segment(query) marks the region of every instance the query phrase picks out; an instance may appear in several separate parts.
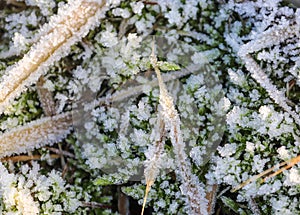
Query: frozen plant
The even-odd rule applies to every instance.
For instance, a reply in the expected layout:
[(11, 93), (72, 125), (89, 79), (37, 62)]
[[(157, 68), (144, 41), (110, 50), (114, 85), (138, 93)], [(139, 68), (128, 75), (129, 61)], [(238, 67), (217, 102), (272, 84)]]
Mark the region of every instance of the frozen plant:
[[(166, 214), (299, 214), (299, 148), (300, 142), (299, 119), (299, 9), (296, 1), (273, 0), (239, 1), (228, 0), (224, 1), (199, 0), (183, 1), (159, 0), (155, 1), (89, 0), (62, 1), (58, 0), (7, 1), (0, 5), (0, 115), (0, 209), (2, 214), (131, 214), (134, 200), (142, 206), (145, 184), (151, 185), (144, 213)], [(156, 45), (157, 61), (148, 59), (151, 52), (149, 34), (165, 39)], [(189, 66), (190, 60), (195, 64), (202, 65), (196, 74)], [(193, 54), (189, 50), (193, 46)]]
[(73, 186), (68, 185), (61, 177), (59, 173), (53, 170), (46, 175), (40, 174), (40, 167), (37, 163), (33, 163), (32, 168), (25, 164), (20, 168), (20, 172), (16, 174), (8, 172), (7, 168), (1, 164), (0, 167), (1, 174), (0, 193), (0, 199), (1, 205), (0, 210), (2, 214), (9, 214), (11, 213), (28, 215), (31, 214), (59, 214), (67, 212), (69, 213), (73, 213), (82, 205), (80, 200), (84, 200), (80, 192), (76, 191)]

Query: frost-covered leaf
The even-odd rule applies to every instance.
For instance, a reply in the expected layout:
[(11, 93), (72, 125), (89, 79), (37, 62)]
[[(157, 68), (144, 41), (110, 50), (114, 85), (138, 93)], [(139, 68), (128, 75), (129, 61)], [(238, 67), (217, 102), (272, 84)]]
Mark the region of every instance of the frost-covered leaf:
[(181, 68), (180, 66), (174, 63), (170, 62), (158, 61), (157, 63), (160, 70), (165, 71), (171, 71), (180, 70)]

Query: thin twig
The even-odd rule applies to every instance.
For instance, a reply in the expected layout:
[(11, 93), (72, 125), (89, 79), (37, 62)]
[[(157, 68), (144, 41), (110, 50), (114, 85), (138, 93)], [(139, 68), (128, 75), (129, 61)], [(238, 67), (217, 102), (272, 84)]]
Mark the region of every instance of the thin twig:
[(46, 147), (47, 149), (59, 155), (62, 155), (73, 158), (75, 157), (75, 155), (67, 151), (58, 149), (56, 148), (50, 147)]
[(264, 182), (268, 179), (277, 175), (288, 169), (292, 167), (296, 164), (300, 162), (300, 155), (292, 159), (288, 162), (287, 166), (284, 167), (278, 170), (270, 175), (265, 177), (262, 181), (263, 182)]

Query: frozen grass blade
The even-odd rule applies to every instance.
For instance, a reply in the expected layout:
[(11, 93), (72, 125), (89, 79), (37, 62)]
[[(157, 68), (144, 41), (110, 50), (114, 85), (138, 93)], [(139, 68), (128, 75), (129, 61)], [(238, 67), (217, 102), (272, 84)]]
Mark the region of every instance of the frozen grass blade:
[(14, 154), (18, 154), (27, 152), (45, 145), (53, 144), (65, 138), (67, 134), (69, 134), (72, 128), (72, 113), (64, 113), (51, 117), (45, 117), (31, 122), (26, 125), (17, 127), (0, 135), (0, 158)]
[(77, 42), (89, 32), (89, 30), (98, 24), (98, 20), (104, 16), (106, 1), (102, 1), (72, 0), (58, 11), (58, 15), (52, 16), (49, 23), (42, 27), (40, 31), (41, 36), (35, 45), (33, 45), (27, 54), (17, 63), (6, 70), (0, 81), (0, 113), (4, 112), (11, 102), (13, 100), (26, 90), (26, 87), (38, 81), (39, 77), (46, 72), (47, 68), (64, 56), (68, 54), (71, 46)]
[(161, 112), (165, 125), (166, 130), (169, 131), (169, 136), (172, 143), (175, 156), (175, 160), (177, 168), (182, 184), (182, 190), (183, 194), (187, 197), (187, 205), (189, 209), (189, 214), (196, 215), (207, 215), (207, 207), (208, 201), (205, 197), (205, 192), (202, 185), (199, 180), (197, 176), (192, 173), (192, 168), (188, 157), (185, 152), (185, 146), (181, 132), (180, 125), (181, 124), (178, 113), (175, 108), (172, 97), (169, 94), (164, 83), (158, 66), (157, 59), (155, 53), (154, 42), (153, 40), (152, 49), (152, 53), (150, 57), (151, 64), (155, 71), (158, 80), (160, 92), (160, 97), (159, 102), (162, 108)]
[(273, 85), (265, 73), (256, 62), (248, 53), (247, 55), (243, 56), (242, 57), (245, 63), (246, 68), (249, 70), (252, 76), (268, 93), (273, 100), (291, 116), (292, 116), (297, 124), (300, 125), (300, 118), (298, 114), (292, 110), (292, 108), (287, 104), (287, 100), (285, 97), (283, 92), (279, 91), (275, 85)]
[(146, 187), (143, 205), (141, 215), (143, 215), (148, 195), (149, 192), (159, 172), (161, 159), (160, 160), (164, 147), (164, 141), (163, 139), (165, 131), (165, 126), (163, 121), (160, 116), (159, 119), (159, 133), (158, 140), (156, 141), (154, 146), (150, 146), (147, 153), (145, 153), (147, 159), (145, 162), (145, 171), (144, 171), (146, 182)]
[(297, 36), (299, 31), (299, 25), (294, 25), (290, 26), (285, 24), (284, 26), (280, 26), (274, 27), (266, 31), (261, 35), (259, 39), (254, 40), (242, 46), (239, 51), (238, 54), (244, 62), (247, 69), (251, 74), (252, 77), (267, 91), (271, 98), (289, 114), (292, 116), (297, 124), (300, 125), (300, 118), (298, 114), (292, 110), (292, 108), (287, 104), (287, 100), (283, 92), (279, 91), (276, 86), (272, 84), (270, 80), (263, 70), (250, 55), (252, 53), (271, 46), (274, 45), (279, 44), (289, 38)]

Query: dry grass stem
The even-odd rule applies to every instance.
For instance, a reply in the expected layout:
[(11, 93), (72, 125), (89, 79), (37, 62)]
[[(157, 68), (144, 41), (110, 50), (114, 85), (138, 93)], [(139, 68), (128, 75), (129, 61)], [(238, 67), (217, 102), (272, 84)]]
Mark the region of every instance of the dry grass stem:
[(214, 184), (212, 185), (207, 185), (207, 189), (208, 191), (206, 193), (206, 198), (208, 201), (208, 205), (207, 209), (208, 215), (212, 215), (214, 213), (215, 207), (217, 196), (218, 186), (219, 188), (218, 184)]
[[(232, 191), (230, 192), (234, 192), (242, 188), (248, 184), (257, 180), (268, 174), (278, 168), (281, 167), (280, 169), (273, 173), (267, 176), (261, 180), (262, 183), (266, 181), (268, 179), (277, 175), (290, 168), (296, 164), (300, 162), (300, 155), (298, 155), (298, 156), (287, 161), (283, 162), (278, 165), (276, 165), (261, 173), (252, 177), (239, 185), (230, 190)], [(283, 165), (284, 167), (282, 167)]]
[[(8, 161), (15, 162), (23, 162), (35, 160), (41, 160), (41, 155), (19, 155), (21, 156), (17, 156), (2, 158), (0, 160), (2, 162), (10, 162)], [(50, 158), (52, 159), (56, 159), (60, 157), (60, 155), (54, 154), (50, 154)]]

